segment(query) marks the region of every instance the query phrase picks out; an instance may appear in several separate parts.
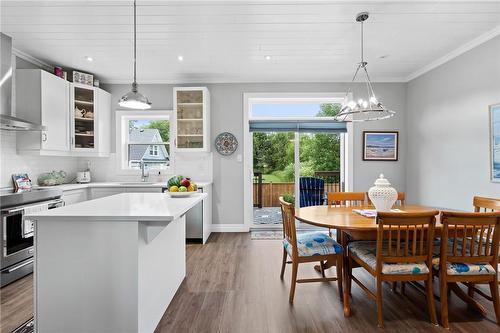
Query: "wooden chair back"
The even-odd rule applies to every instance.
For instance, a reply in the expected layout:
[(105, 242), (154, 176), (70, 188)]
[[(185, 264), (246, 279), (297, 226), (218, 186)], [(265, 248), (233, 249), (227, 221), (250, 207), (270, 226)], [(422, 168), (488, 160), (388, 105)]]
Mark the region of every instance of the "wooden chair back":
[[(377, 231), (377, 250), (376, 254), (377, 258), (377, 274), (381, 273), (383, 263), (407, 263), (426, 262), (430, 270), (432, 266), (432, 253), (436, 216), (440, 213), (437, 211), (424, 211), (426, 212), (406, 213), (378, 212), (377, 217), (378, 228)], [(387, 247), (387, 251), (383, 253), (383, 247), (385, 243)]]
[(441, 214), (441, 223), (443, 224), (442, 235), (442, 240), (449, 240), (441, 242), (440, 259), (441, 269), (446, 270), (446, 262), (455, 263), (488, 263), (497, 268), (498, 258), (500, 223), (500, 212), (453, 212), (443, 211)]
[(328, 192), (327, 197), (328, 205), (331, 206), (341, 207), (350, 206), (361, 206), (365, 204), (365, 192)]
[(290, 203), (284, 201), (283, 197), (279, 197), (282, 215), (283, 225), (283, 233), (284, 239), (286, 239), (292, 247), (292, 253), (294, 258), (298, 257), (297, 243), (296, 238), (295, 212), (294, 204)]
[(500, 211), (500, 199), (475, 196), (473, 200), (474, 211), (477, 212)]
[[(398, 192), (398, 195), (397, 200), (395, 204), (401, 206), (405, 205), (405, 192)], [(368, 204), (371, 205), (372, 205), (372, 203), (368, 195), (368, 192), (366, 192), (366, 196)]]

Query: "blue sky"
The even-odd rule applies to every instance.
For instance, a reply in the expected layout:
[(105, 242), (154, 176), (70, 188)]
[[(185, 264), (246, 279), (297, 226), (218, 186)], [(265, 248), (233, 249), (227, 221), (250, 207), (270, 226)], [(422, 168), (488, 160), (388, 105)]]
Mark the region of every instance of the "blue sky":
[(252, 117), (311, 117), (315, 116), (320, 110), (320, 104), (252, 104)]
[(135, 125), (136, 127), (140, 127), (144, 125), (150, 125), (148, 124), (152, 121), (148, 119), (138, 119), (136, 120), (135, 121)]
[(378, 146), (387, 146), (391, 147), (395, 145), (395, 136), (391, 134), (367, 134), (367, 145), (374, 145), (374, 144)]

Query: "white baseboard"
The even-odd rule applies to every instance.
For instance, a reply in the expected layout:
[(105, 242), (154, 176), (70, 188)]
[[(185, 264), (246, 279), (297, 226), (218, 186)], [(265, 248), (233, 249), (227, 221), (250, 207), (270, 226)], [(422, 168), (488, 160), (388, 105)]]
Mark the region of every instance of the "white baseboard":
[(211, 227), (211, 232), (249, 232), (249, 227), (243, 224), (212, 224)]

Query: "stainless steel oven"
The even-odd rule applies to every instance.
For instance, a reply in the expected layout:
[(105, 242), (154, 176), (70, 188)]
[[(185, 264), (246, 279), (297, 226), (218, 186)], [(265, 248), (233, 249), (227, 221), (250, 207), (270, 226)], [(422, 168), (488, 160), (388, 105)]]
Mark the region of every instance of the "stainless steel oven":
[[(58, 194), (56, 197), (45, 198), (53, 195), (58, 192), (44, 193), (40, 190), (36, 199), (32, 194), (17, 197), (19, 205), (12, 205), (8, 207), (2, 207), (0, 212), (1, 223), (0, 232), (0, 238), (2, 242), (0, 249), (0, 272), (1, 287), (20, 278), (21, 277), (33, 271), (34, 239), (34, 221), (25, 216), (27, 214), (55, 208), (63, 206), (64, 202)], [(2, 196), (2, 206), (4, 206), (5, 201), (9, 202), (9, 198)], [(26, 203), (31, 200), (36, 200), (38, 201)], [(10, 201), (11, 204), (17, 201)]]

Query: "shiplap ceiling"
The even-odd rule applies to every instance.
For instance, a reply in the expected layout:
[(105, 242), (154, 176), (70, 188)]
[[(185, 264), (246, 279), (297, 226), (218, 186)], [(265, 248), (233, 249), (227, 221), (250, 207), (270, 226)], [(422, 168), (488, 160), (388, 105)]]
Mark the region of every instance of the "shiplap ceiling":
[[(493, 30), (500, 25), (500, 1), (240, 1), (158, 1), (138, 0), (138, 82), (143, 83), (217, 82), (290, 82), (349, 81), (359, 59), (360, 25), (353, 20), (357, 12), (370, 11), (370, 18), (365, 25), (365, 54), (373, 81), (404, 81), (411, 75), (430, 63), (476, 38)], [(128, 83), (132, 77), (132, 48), (133, 12), (132, 1), (1, 1), (1, 30), (12, 37), (14, 47), (45, 62), (78, 69), (96, 74), (103, 82)], [(84, 59), (86, 55), (95, 59), (91, 63)], [(183, 55), (184, 61), (178, 62), (178, 55)]]

